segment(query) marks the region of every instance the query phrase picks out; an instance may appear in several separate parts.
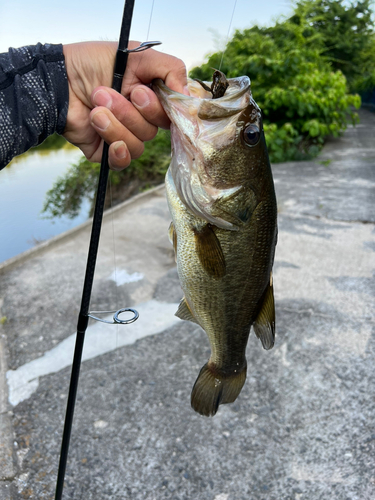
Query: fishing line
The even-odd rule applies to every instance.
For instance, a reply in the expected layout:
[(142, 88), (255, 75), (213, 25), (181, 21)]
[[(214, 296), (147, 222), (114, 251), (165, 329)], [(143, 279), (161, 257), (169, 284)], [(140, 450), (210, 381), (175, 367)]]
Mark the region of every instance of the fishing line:
[(146, 40), (148, 40), (150, 31), (151, 24), (153, 13), (155, 0), (153, 0), (152, 3), (150, 17), (149, 22), (148, 29), (146, 37)]
[[(85, 336), (90, 318), (106, 323), (128, 324), (136, 321), (139, 315), (134, 309), (124, 308), (113, 312), (113, 322), (94, 316), (89, 310), (99, 244), (108, 179), (109, 171), (108, 152), (109, 148), (108, 144), (104, 143), (93, 217), (86, 269), (82, 292), (81, 305), (78, 317), (77, 330), (66, 410), (55, 493), (55, 500), (61, 500), (63, 491), (75, 405)], [(134, 49), (128, 49), (130, 29), (132, 21), (134, 4), (135, 0), (125, 0), (120, 34), (113, 72), (112, 88), (121, 93), (123, 79), (127, 66), (128, 57), (130, 53), (146, 50), (162, 42), (144, 42)], [(132, 318), (124, 320), (118, 316), (126, 311), (134, 313)], [(101, 315), (110, 311), (100, 311)]]
[(232, 14), (227, 34), (224, 50), (222, 52), (221, 60), (219, 68), (220, 71), (222, 66), (224, 54), (225, 53), (228, 41), (232, 23), (234, 15), (235, 10), (236, 8), (237, 0), (235, 0), (234, 3)]
[[(120, 304), (117, 275), (117, 258), (116, 249), (113, 204), (113, 185), (112, 180), (113, 172), (110, 172), (109, 179), (109, 189), (111, 213), (112, 236), (113, 246), (113, 256), (114, 274), (113, 274), (115, 285), (115, 303)], [(121, 386), (120, 367), (120, 354), (118, 350), (119, 342), (119, 324), (116, 324), (115, 358), (114, 382), (113, 391), (114, 389), (115, 409), (114, 415), (115, 415), (120, 406), (119, 395)], [(143, 53), (138, 55), (138, 63), (132, 77), (132, 81), (129, 87), (130, 89), (136, 80), (136, 75), (144, 54)], [(151, 10), (149, 20), (146, 38), (146, 41), (149, 40), (149, 36), (155, 0), (152, 0)]]
[[(113, 199), (113, 191), (112, 178), (113, 172), (111, 172), (109, 176), (109, 191), (110, 195), (111, 217), (112, 234), (113, 248), (113, 254), (114, 276), (113, 274), (115, 285), (115, 304), (117, 305), (120, 303), (119, 296), (117, 276), (117, 263), (116, 248), (115, 233), (114, 222)], [(115, 392), (114, 397), (117, 393), (116, 380), (119, 380), (118, 372), (119, 368), (119, 355), (118, 351), (119, 339), (119, 326), (117, 323), (116, 326), (115, 359), (115, 373), (114, 390)], [(118, 400), (119, 399), (115, 398), (115, 402), (116, 410), (118, 407)]]
[[(119, 302), (119, 298), (117, 276), (116, 252), (114, 222), (113, 205), (112, 174), (110, 172), (109, 179), (110, 202), (111, 212), (112, 234), (113, 246), (114, 268), (114, 279), (116, 286), (115, 298), (117, 305)], [(149, 38), (149, 36), (154, 8), (155, 0), (152, 0), (151, 10), (150, 14), (149, 21), (146, 38), (146, 42)], [(131, 88), (135, 80), (138, 69), (144, 54), (142, 53), (139, 58), (137, 66), (133, 74), (133, 79), (129, 87)], [(118, 323), (116, 326), (116, 351), (117, 353), (118, 341)]]
[[(109, 177), (109, 185), (110, 199), (111, 215), (112, 235), (113, 245), (114, 275), (114, 280), (116, 284), (117, 285), (117, 275), (116, 254), (115, 234), (114, 225), (113, 201), (112, 182), (112, 174), (113, 176), (112, 172)], [(116, 303), (118, 303), (118, 297), (116, 297)], [(116, 287), (116, 292), (117, 290), (117, 286)]]
[[(151, 10), (150, 14), (148, 27), (146, 37), (146, 41), (150, 40), (149, 39), (149, 36), (151, 25), (153, 14), (155, 0), (152, 0)], [(139, 58), (138, 63), (133, 73), (133, 77), (131, 82), (129, 86), (130, 89), (134, 83), (136, 79), (136, 75), (138, 71), (138, 69), (141, 63), (141, 62), (144, 55), (143, 52)]]
[[(111, 209), (112, 236), (113, 243), (114, 265), (114, 280), (116, 284), (116, 303), (118, 303), (119, 296), (118, 298), (117, 274), (116, 255), (115, 234), (114, 225), (113, 202), (112, 177), (113, 173), (111, 172), (109, 176), (110, 205)], [(153, 14), (155, 0), (152, 0), (151, 10), (149, 20), (148, 28), (147, 30), (146, 41), (148, 40), (150, 31), (152, 18)], [(136, 78), (135, 76), (137, 73), (139, 66), (144, 55), (145, 54), (141, 53), (136, 69), (133, 75), (133, 80), (130, 85), (130, 89)], [(116, 327), (116, 348), (117, 350), (118, 325)]]

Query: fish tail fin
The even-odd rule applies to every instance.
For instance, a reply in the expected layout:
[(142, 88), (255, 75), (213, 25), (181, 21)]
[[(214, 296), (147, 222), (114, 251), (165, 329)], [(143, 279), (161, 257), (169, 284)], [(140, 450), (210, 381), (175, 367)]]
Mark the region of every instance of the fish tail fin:
[(214, 365), (206, 363), (202, 368), (193, 387), (191, 397), (191, 405), (194, 410), (200, 414), (206, 416), (214, 416), (216, 413), (220, 404), (231, 403), (235, 401), (241, 391), (246, 379), (246, 366), (239, 372), (224, 376), (217, 372)]

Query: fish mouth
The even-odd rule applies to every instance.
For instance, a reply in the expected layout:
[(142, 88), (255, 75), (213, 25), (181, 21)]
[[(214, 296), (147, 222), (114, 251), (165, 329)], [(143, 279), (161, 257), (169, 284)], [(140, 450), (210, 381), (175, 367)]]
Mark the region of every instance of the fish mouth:
[[(213, 100), (212, 95), (202, 87), (200, 83), (192, 79), (188, 78), (188, 83), (187, 85), (190, 96), (174, 91), (166, 86), (163, 80), (159, 79), (152, 80), (152, 88), (161, 101), (166, 112), (170, 118), (168, 111), (173, 104), (179, 102), (182, 107), (198, 107), (196, 114), (201, 120), (208, 120), (221, 119), (232, 116), (241, 112), (245, 109), (249, 101), (246, 97), (250, 92), (250, 79), (246, 76), (236, 78), (228, 79), (229, 85), (224, 96)], [(202, 82), (208, 84), (211, 82)]]
[(250, 79), (246, 76), (226, 80), (230, 83), (225, 93), (221, 98), (212, 99), (212, 94), (204, 89), (200, 83), (192, 79), (188, 79), (189, 96), (175, 91), (166, 86), (161, 79), (153, 80), (152, 88), (159, 99), (164, 110), (171, 121), (172, 159), (167, 177), (176, 190), (180, 200), (192, 214), (220, 228), (235, 231), (239, 229), (236, 221), (230, 220), (226, 214), (222, 217), (217, 214), (215, 208), (221, 200), (233, 196), (242, 186), (230, 184), (216, 188), (209, 169), (210, 160), (218, 151), (222, 151), (231, 146), (238, 137), (238, 121), (241, 115), (250, 104), (256, 113), (260, 114), (260, 110), (252, 97), (250, 89)]
[[(175, 91), (166, 86), (162, 79), (159, 78), (152, 81), (152, 87), (158, 89), (168, 95), (175, 95), (184, 98), (196, 98), (212, 100), (212, 94), (204, 89), (198, 81), (188, 78), (188, 82), (187, 86), (190, 94), (189, 96)], [(227, 80), (229, 85), (224, 95), (216, 100), (222, 102), (237, 97), (238, 92), (244, 93), (248, 91), (250, 87), (250, 78), (246, 76), (235, 78), (231, 78)], [(208, 86), (211, 82), (203, 81)]]

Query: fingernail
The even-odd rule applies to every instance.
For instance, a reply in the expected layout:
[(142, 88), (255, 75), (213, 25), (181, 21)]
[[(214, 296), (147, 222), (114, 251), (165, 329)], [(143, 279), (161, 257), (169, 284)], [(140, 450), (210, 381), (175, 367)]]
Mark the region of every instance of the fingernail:
[(148, 95), (147, 92), (141, 89), (136, 89), (132, 92), (131, 97), (131, 99), (132, 103), (136, 105), (137, 107), (142, 108), (147, 106), (150, 104), (150, 100)]
[(104, 131), (107, 129), (110, 124), (110, 121), (106, 114), (103, 112), (98, 111), (98, 112), (93, 115), (91, 119), (93, 123), (99, 130)]
[(110, 94), (106, 91), (102, 89), (99, 89), (93, 96), (93, 104), (96, 106), (103, 106), (109, 109), (111, 109), (112, 103), (112, 98)]
[(127, 148), (124, 142), (123, 141), (119, 141), (113, 146), (115, 154), (118, 159), (122, 159), (126, 157), (127, 155)]

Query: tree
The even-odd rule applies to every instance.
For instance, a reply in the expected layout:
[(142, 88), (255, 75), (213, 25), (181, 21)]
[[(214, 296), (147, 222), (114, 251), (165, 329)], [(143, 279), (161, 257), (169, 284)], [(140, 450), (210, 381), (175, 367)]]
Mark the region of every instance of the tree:
[[(116, 204), (139, 192), (162, 182), (170, 162), (170, 133), (161, 129), (152, 142), (145, 143), (145, 150), (141, 157), (133, 161), (129, 167), (121, 171), (111, 171), (111, 190), (106, 199), (105, 207), (108, 208), (112, 203)], [(76, 217), (79, 213), (83, 200), (88, 199), (91, 203), (91, 216), (94, 206), (94, 201), (100, 164), (88, 162), (83, 156), (80, 161), (72, 165), (66, 174), (57, 180), (52, 188), (47, 193), (42, 212), (46, 218), (60, 217), (66, 215), (71, 218)]]
[(369, 57), (372, 53), (371, 61), (373, 68), (375, 62), (374, 43), (373, 12), (371, 8), (375, 3), (371, 0), (359, 0), (354, 3), (343, 2), (343, 0), (301, 0), (296, 5), (293, 16), (289, 19), (291, 23), (305, 26), (307, 37), (313, 32), (320, 35), (324, 50), (324, 55), (330, 62), (333, 69), (341, 71), (346, 76), (351, 90), (355, 90), (364, 71), (368, 70)]
[[(298, 19), (280, 21), (270, 28), (255, 27), (242, 31), (237, 31), (227, 45), (221, 70), (230, 78), (246, 74), (251, 78), (253, 95), (263, 112), (267, 140), (271, 161), (281, 161), (308, 158), (316, 154), (327, 135), (337, 135), (346, 127), (348, 120), (356, 120), (356, 115), (351, 111), (351, 106), (359, 107), (360, 101), (359, 96), (350, 95), (347, 90), (346, 79), (341, 70), (334, 70), (326, 53), (324, 34), (312, 27), (309, 19), (300, 15)], [(212, 74), (212, 67), (218, 67), (222, 55), (217, 53), (211, 55), (206, 63), (190, 72), (192, 77), (209, 80)]]

